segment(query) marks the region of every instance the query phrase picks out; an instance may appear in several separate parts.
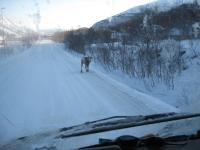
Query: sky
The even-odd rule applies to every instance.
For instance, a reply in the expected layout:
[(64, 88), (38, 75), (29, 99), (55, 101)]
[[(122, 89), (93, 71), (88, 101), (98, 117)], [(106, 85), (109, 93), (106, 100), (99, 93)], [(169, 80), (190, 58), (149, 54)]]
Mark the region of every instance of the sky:
[(0, 0), (0, 8), (5, 8), (3, 11), (4, 16), (16, 23), (30, 28), (35, 30), (40, 29), (54, 29), (52, 28), (60, 29), (64, 29), (66, 30), (71, 29), (75, 29), (81, 27), (90, 27), (95, 23), (101, 20), (109, 17), (124, 11), (135, 6), (145, 4), (156, 0)]

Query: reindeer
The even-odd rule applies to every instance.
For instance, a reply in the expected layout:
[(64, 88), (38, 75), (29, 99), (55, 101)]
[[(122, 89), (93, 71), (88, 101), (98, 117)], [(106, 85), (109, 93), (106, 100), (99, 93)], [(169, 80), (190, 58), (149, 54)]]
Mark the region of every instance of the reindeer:
[(82, 69), (83, 65), (85, 65), (85, 69), (87, 73), (89, 70), (89, 66), (91, 62), (92, 58), (93, 57), (85, 56), (83, 58), (82, 56), (81, 63), (81, 72), (83, 72)]
[(200, 35), (200, 22), (197, 22), (193, 24), (192, 27), (192, 31), (195, 38), (198, 38)]

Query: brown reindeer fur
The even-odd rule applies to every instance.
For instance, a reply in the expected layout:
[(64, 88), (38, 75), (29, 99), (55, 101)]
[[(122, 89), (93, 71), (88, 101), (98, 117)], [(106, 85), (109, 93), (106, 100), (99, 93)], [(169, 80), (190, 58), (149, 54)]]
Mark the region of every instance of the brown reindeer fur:
[(83, 72), (82, 68), (83, 66), (84, 64), (85, 66), (86, 73), (87, 72), (89, 72), (89, 66), (91, 62), (92, 58), (93, 57), (85, 56), (83, 58), (82, 56), (81, 63), (81, 72)]

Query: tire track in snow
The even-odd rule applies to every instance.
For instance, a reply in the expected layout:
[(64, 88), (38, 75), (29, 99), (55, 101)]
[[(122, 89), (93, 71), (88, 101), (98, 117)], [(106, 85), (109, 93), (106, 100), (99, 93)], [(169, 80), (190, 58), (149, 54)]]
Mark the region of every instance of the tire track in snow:
[[(128, 92), (121, 89), (111, 82), (110, 82), (107, 80), (105, 80), (105, 74), (102, 78), (95, 70), (93, 73), (87, 73), (78, 77), (83, 77), (84, 75), (84, 82), (86, 82), (92, 86), (90, 87), (97, 87), (97, 84), (93, 84), (92, 80), (101, 82), (103, 84), (99, 84), (105, 89), (103, 91), (106, 93), (103, 94), (109, 93), (115, 95), (121, 95), (121, 99), (124, 99), (124, 97), (128, 97), (129, 98), (124, 101), (127, 101), (129, 105), (133, 104), (133, 106), (134, 110), (135, 108), (136, 110), (135, 112), (139, 112), (144, 114), (153, 113), (153, 112), (155, 113), (169, 111), (178, 111), (172, 107), (171, 106), (159, 101), (159, 100), (156, 99), (149, 96), (146, 97), (154, 101), (146, 103), (145, 104), (145, 100), (141, 100), (143, 99), (145, 94), (140, 94), (141, 98), (139, 98), (133, 94), (129, 93)], [(68, 55), (71, 55), (69, 54), (65, 56), (69, 59), (65, 59), (69, 62), (74, 64), (76, 63), (77, 65), (78, 61), (76, 60), (72, 62), (71, 58), (73, 57)], [(158, 103), (157, 105), (161, 104), (160, 105), (162, 106), (156, 108), (151, 105), (150, 103)], [(115, 91), (114, 93), (112, 92), (107, 92), (110, 89), (111, 89)], [(133, 92), (137, 94), (141, 92), (133, 91)], [(136, 102), (137, 104), (138, 105), (134, 105)], [(168, 111), (168, 108), (172, 108), (170, 109)], [(120, 98), (116, 99), (119, 100), (119, 99)], [(106, 88), (107, 87), (108, 87), (110, 88)], [(125, 105), (127, 105), (126, 103)], [(140, 109), (138, 110), (136, 109)], [(109, 104), (109, 101), (108, 102)], [(163, 106), (165, 107), (162, 107)]]
[[(41, 44), (33, 47), (28, 51), (16, 56), (16, 59), (7, 62), (7, 65), (13, 66), (8, 68), (5, 67), (1, 69), (0, 80), (2, 84), (0, 84), (0, 89), (6, 88), (8, 91), (2, 94), (0, 90), (0, 95), (4, 95), (4, 100), (0, 99), (1, 108), (3, 114), (8, 115), (10, 120), (16, 124), (17, 128), (13, 129), (5, 123), (0, 125), (5, 132), (0, 131), (1, 137), (10, 138), (34, 133), (43, 130), (56, 128), (85, 122), (115, 115), (133, 115), (157, 113), (170, 111), (172, 107), (164, 106), (163, 102), (159, 109), (158, 107), (159, 103), (154, 105), (154, 101), (153, 100), (149, 106), (149, 99), (154, 100), (154, 98), (139, 93), (120, 86), (113, 81), (96, 71), (94, 71), (87, 73), (80, 73), (80, 60), (64, 51), (63, 48), (55, 44)], [(12, 107), (12, 111), (6, 109), (9, 105)], [(6, 80), (6, 74), (10, 78)], [(7, 106), (3, 105), (5, 101)]]

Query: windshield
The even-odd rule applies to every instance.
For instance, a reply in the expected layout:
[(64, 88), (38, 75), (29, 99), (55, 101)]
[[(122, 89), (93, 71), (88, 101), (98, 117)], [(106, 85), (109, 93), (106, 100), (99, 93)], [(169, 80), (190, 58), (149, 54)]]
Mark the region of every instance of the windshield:
[[(168, 113), (200, 113), (200, 36), (200, 0), (74, 0), (0, 0), (0, 146), (10, 143), (14, 140), (39, 134), (41, 138), (59, 137), (56, 131), (88, 122), (115, 116), (144, 116)], [(199, 129), (200, 119), (186, 119), (179, 121), (167, 122), (116, 131), (91, 135), (80, 139), (88, 144), (93, 144), (92, 135), (97, 138), (105, 137), (114, 138), (121, 135), (143, 136), (149, 134), (164, 136), (196, 133)], [(29, 144), (42, 145), (34, 148), (46, 146), (45, 140), (41, 142), (35, 141), (41, 139), (37, 136), (29, 139), (34, 142)], [(81, 130), (88, 127), (87, 123), (77, 129)], [(73, 149), (81, 146), (74, 142)], [(65, 147), (55, 145), (58, 150)], [(57, 142), (49, 140), (50, 145)]]

